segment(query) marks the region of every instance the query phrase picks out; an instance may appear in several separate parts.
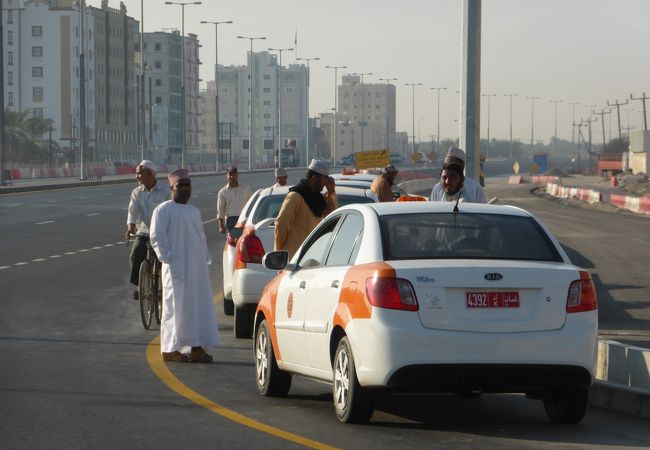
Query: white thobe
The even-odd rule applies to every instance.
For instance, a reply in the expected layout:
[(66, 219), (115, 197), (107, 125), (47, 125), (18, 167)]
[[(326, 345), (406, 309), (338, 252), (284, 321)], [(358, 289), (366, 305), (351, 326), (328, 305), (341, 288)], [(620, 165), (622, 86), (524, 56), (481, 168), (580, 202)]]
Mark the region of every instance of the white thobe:
[[(479, 203), (487, 203), (485, 192), (482, 186), (472, 178), (466, 177), (461, 192), (461, 200), (466, 202)], [(434, 186), (430, 197), (431, 201), (456, 201), (456, 195), (452, 196), (447, 196), (442, 187), (441, 182), (437, 182)]]
[(161, 322), (161, 352), (181, 351), (183, 347), (206, 347), (218, 344), (218, 331), (215, 308), (212, 302), (212, 291), (208, 266), (211, 262), (209, 257), (207, 243), (199, 210), (192, 205), (179, 203), (170, 200), (160, 205), (154, 210), (151, 225), (150, 237), (153, 247), (162, 263), (163, 303)]

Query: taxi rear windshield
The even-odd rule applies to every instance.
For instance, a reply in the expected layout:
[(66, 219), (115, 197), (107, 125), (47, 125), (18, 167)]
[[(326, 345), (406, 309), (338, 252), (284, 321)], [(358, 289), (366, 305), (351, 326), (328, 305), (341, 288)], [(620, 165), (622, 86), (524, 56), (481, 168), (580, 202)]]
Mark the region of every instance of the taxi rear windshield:
[[(286, 194), (274, 195), (264, 197), (259, 200), (259, 204), (256, 208), (253, 215), (253, 223), (255, 224), (263, 220), (271, 217), (276, 218), (280, 210)], [(339, 194), (337, 195), (339, 207), (345, 206), (356, 203), (366, 203), (375, 202), (372, 198), (365, 196), (361, 190), (359, 195)]]
[(384, 254), (386, 260), (419, 259), (495, 259), (562, 262), (562, 258), (547, 234), (534, 219), (527, 217), (488, 214), (438, 213), (425, 213), (421, 214), (380, 216)]

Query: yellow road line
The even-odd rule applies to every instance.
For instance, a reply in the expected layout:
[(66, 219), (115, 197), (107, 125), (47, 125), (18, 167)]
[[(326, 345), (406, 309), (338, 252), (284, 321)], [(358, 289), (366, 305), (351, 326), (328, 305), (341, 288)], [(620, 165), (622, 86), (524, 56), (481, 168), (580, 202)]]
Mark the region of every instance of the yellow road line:
[(148, 344), (146, 354), (147, 360), (153, 372), (172, 390), (183, 397), (212, 412), (239, 424), (309, 448), (320, 449), (336, 449), (336, 448), (280, 429), (260, 422), (233, 411), (216, 403), (194, 391), (184, 384), (171, 372), (163, 361), (160, 351), (160, 336), (157, 336)]

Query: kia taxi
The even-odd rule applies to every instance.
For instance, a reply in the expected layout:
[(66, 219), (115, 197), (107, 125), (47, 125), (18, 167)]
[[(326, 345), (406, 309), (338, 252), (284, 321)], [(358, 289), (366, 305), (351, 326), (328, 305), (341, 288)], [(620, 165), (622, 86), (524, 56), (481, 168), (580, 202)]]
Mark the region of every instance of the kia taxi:
[(353, 205), (336, 210), (315, 228), (289, 263), (286, 252), (272, 252), (264, 255), (265, 268), (282, 271), (266, 286), (256, 311), (254, 350), (257, 389), (263, 396), (284, 396), (289, 392), (293, 375), (301, 375), (332, 384), (335, 413), (342, 422), (366, 422), (373, 415), (375, 394), (379, 390), (445, 392), (476, 396), (485, 393), (524, 393), (531, 398), (541, 399), (549, 419), (555, 423), (578, 423), (585, 415), (596, 362), (598, 320), (596, 292), (589, 273), (573, 265), (555, 238), (531, 213), (509, 206), (462, 203), (456, 206), (443, 202), (404, 202)]

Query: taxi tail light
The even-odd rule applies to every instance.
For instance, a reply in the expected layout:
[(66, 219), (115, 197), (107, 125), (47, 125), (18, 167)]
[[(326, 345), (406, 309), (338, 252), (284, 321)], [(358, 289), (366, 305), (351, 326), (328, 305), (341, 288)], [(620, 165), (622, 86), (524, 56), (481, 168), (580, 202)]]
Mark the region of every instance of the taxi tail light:
[(261, 264), (265, 251), (263, 245), (258, 237), (254, 234), (248, 234), (241, 238), (241, 243), (238, 247), (237, 255), (239, 260), (244, 263), (256, 263)]
[(389, 277), (376, 277), (366, 279), (366, 294), (369, 302), (374, 306), (382, 308), (403, 310), (410, 311), (418, 311), (419, 308), (415, 292), (410, 282), (404, 279)]
[(589, 273), (585, 271), (580, 271), (580, 279), (572, 282), (569, 288), (566, 307), (567, 313), (585, 312), (587, 311), (598, 310), (598, 305), (595, 287), (592, 279)]

